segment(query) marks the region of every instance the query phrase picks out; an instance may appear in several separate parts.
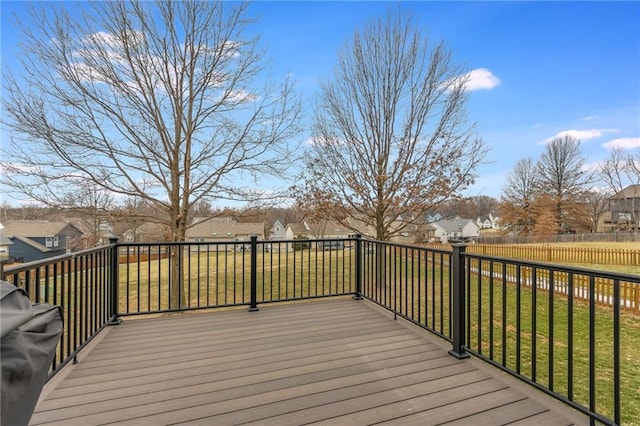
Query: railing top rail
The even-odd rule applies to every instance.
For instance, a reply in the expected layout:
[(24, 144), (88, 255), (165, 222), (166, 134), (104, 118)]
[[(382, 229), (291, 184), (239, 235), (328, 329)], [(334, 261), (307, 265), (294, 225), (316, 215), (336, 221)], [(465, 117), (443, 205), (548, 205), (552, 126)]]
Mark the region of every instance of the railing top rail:
[(368, 238), (363, 238), (363, 241), (374, 243), (391, 247), (408, 248), (416, 250), (426, 251), (431, 252), (442, 254), (452, 254), (452, 250), (432, 247), (425, 245), (416, 244), (398, 243), (388, 241), (384, 241)]
[(82, 256), (112, 248), (115, 245), (103, 245), (105, 246), (96, 247), (52, 257), (33, 261), (13, 266), (3, 267), (3, 274), (14, 274), (40, 267), (54, 264), (69, 259), (73, 259)]
[[(232, 241), (216, 240), (212, 239), (211, 241), (195, 241), (173, 242), (121, 242), (117, 243), (117, 247), (137, 247), (160, 246), (172, 246), (221, 245), (229, 245), (250, 244), (251, 240), (237, 240)], [(349, 237), (345, 238), (321, 238), (299, 239), (273, 240), (264, 240), (258, 239), (257, 244), (282, 244), (287, 243), (291, 244), (295, 243), (314, 242), (349, 241), (355, 241), (359, 238), (353, 237)]]

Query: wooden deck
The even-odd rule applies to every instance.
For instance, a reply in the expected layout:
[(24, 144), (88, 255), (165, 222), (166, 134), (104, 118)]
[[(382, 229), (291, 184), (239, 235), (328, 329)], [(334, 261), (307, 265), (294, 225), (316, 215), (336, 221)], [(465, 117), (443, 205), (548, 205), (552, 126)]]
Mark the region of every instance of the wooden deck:
[(439, 340), (367, 302), (345, 299), (283, 305), (262, 305), (259, 312), (249, 312), (245, 309), (222, 312), (174, 315), (148, 319), (126, 320), (119, 326), (109, 327), (89, 351), (83, 351), (80, 362), (61, 372), (47, 385), (31, 421), (33, 425), (51, 424), (70, 425), (119, 424), (142, 425), (180, 424), (225, 425), (239, 424), (274, 425), (298, 425), (314, 423), (340, 425), (388, 424), (417, 425), (456, 424), (500, 424), (563, 425), (588, 423), (582, 416), (520, 382), (476, 359), (458, 360), (447, 354), (447, 349)]

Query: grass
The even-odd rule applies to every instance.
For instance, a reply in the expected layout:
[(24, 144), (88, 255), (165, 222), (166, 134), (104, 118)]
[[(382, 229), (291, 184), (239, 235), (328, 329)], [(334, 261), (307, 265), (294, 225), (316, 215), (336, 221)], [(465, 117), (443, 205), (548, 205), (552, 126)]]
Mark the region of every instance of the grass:
[[(500, 362), (505, 358), (507, 367), (588, 407), (590, 403), (589, 340), (590, 316), (587, 302), (574, 300), (573, 311), (570, 315), (566, 297), (556, 294), (551, 298), (548, 291), (522, 288), (519, 293), (515, 285), (507, 285), (505, 294), (501, 285), (494, 285), (493, 293), (486, 278), (479, 283), (475, 277), (471, 283), (470, 305), (471, 309), (471, 332), (470, 345), (475, 351)], [(636, 398), (640, 392), (640, 360), (637, 356), (637, 343), (640, 339), (640, 318), (635, 315), (623, 313), (621, 317), (621, 408), (623, 424), (640, 424), (640, 403)], [(598, 305), (595, 309), (595, 357), (596, 411), (613, 419), (613, 309)], [(504, 297), (507, 308), (506, 318), (500, 316), (491, 320), (489, 299), (493, 296), (494, 306), (501, 306)], [(573, 368), (573, 384), (569, 384), (569, 371)], [(570, 318), (573, 326), (570, 343), (569, 326)], [(493, 341), (487, 338), (491, 330), (495, 337)], [(502, 336), (506, 333), (504, 346)]]
[[(304, 250), (291, 252), (259, 253), (257, 257), (257, 276), (258, 302), (266, 302), (349, 293), (353, 291), (355, 266), (352, 251), (326, 251)], [(181, 288), (184, 306), (191, 307), (224, 306), (250, 303), (250, 252), (203, 252), (193, 253), (183, 262), (182, 273), (183, 287)], [(170, 307), (168, 289), (172, 266), (170, 260), (166, 259), (121, 265), (119, 273), (120, 291), (120, 311), (124, 313), (140, 313), (166, 310)]]

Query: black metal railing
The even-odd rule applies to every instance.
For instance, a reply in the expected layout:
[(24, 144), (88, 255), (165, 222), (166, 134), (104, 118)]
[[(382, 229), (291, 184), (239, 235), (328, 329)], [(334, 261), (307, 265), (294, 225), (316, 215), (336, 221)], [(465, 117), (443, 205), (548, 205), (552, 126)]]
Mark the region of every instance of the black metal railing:
[(363, 296), (372, 301), (392, 311), (395, 315), (406, 319), (451, 342), (453, 337), (451, 332), (452, 318), (450, 314), (452, 275), (450, 269), (452, 253), (444, 250), (435, 250), (422, 247), (413, 247), (385, 242), (363, 240), (361, 244), (363, 253), (362, 258)]
[(63, 332), (52, 363), (50, 375), (54, 374), (70, 361), (75, 360), (77, 354), (84, 347), (111, 321), (115, 321), (116, 317), (114, 308), (117, 295), (113, 292), (115, 288), (113, 284), (116, 277), (117, 263), (112, 246), (108, 246), (55, 257), (11, 267), (1, 271), (0, 278), (26, 290), (32, 303), (48, 303), (62, 307), (64, 325)]
[(352, 295), (355, 299), (366, 298), (451, 343), (451, 354), (461, 359), (471, 354), (519, 378), (589, 416), (592, 422), (610, 424), (640, 421), (640, 414), (635, 403), (640, 365), (636, 355), (640, 332), (637, 310), (640, 299), (640, 277), (465, 253), (465, 245), (454, 245), (452, 251), (369, 240), (356, 236), (347, 239), (268, 241), (178, 243), (116, 243), (106, 247), (7, 269), (1, 277), (27, 290), (34, 302), (47, 302), (62, 305), (65, 317), (65, 332), (52, 368), (52, 376), (106, 325), (118, 323), (118, 317), (246, 305), (253, 312), (260, 304), (306, 299)]
[[(637, 359), (638, 343), (632, 336), (639, 337), (640, 327), (637, 316), (631, 313), (639, 302), (640, 276), (566, 267), (508, 259), (492, 258), (462, 253), (466, 273), (464, 287), (467, 298), (465, 313), (465, 350), (523, 380), (533, 386), (548, 393), (589, 416), (594, 421), (617, 424), (640, 421), (640, 413), (636, 402), (638, 388), (633, 381), (640, 370), (640, 363)], [(634, 289), (635, 293), (624, 291), (629, 298), (623, 297), (622, 289)]]
[(157, 244), (127, 243), (118, 245), (119, 259), (119, 299), (118, 316), (123, 316), (246, 305), (255, 310), (258, 304), (353, 294), (355, 290), (356, 259), (353, 240), (320, 240), (258, 241), (254, 238), (246, 242), (190, 243), (167, 243)]
[(402, 317), (450, 342), (452, 346), (450, 354), (461, 359), (471, 354), (511, 374), (587, 415), (592, 423), (619, 424), (640, 422), (640, 410), (636, 402), (639, 382), (640, 362), (637, 356), (640, 333), (640, 320), (636, 314), (640, 300), (640, 276), (599, 271), (465, 253), (465, 245), (453, 245), (453, 251), (447, 251), (374, 241), (363, 241), (363, 296)]

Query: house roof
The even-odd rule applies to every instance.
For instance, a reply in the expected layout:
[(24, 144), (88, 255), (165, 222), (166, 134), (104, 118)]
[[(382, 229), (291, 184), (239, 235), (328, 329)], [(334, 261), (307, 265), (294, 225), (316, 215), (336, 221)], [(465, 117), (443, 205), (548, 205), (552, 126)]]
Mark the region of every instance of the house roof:
[(47, 247), (44, 245), (37, 243), (37, 242), (26, 237), (16, 236), (15, 236), (11, 238), (17, 240), (18, 240), (25, 244), (34, 248), (43, 253), (52, 251), (52, 249)]
[(610, 198), (613, 199), (621, 199), (640, 198), (640, 185), (629, 185), (621, 191), (620, 191)]
[(352, 231), (346, 227), (333, 220), (329, 220), (325, 221), (321, 221), (316, 223), (306, 223), (307, 226), (311, 231), (314, 235), (327, 237), (336, 236), (340, 236), (352, 233)]
[(71, 226), (80, 232), (81, 232), (76, 226), (67, 222), (57, 221), (33, 220), (11, 220), (3, 223), (4, 227), (0, 232), (3, 235), (7, 237), (16, 237), (18, 236), (31, 238), (36, 237), (54, 237), (64, 230), (66, 227)]
[(223, 238), (234, 237), (238, 235), (251, 235), (264, 236), (264, 222), (258, 223), (241, 223), (233, 221), (226, 221), (216, 220), (219, 218), (213, 218), (215, 219), (204, 221), (200, 221), (187, 230), (186, 235), (187, 238)]
[(477, 226), (474, 220), (468, 219), (464, 219), (457, 217), (452, 219), (445, 219), (432, 223), (433, 226), (439, 227), (448, 232), (451, 232), (459, 230), (463, 228), (468, 224), (471, 223)]
[(347, 220), (352, 228), (362, 235), (367, 236), (371, 236), (372, 233), (375, 237), (375, 231), (373, 227), (369, 227), (362, 219), (351, 217), (350, 216)]
[(276, 220), (271, 226), (270, 224), (270, 229), (272, 229), (277, 225), (279, 225), (281, 228), (286, 229), (286, 228), (280, 220)]
[(294, 235), (308, 234), (312, 231), (303, 223), (289, 223), (286, 227), (290, 228)]

